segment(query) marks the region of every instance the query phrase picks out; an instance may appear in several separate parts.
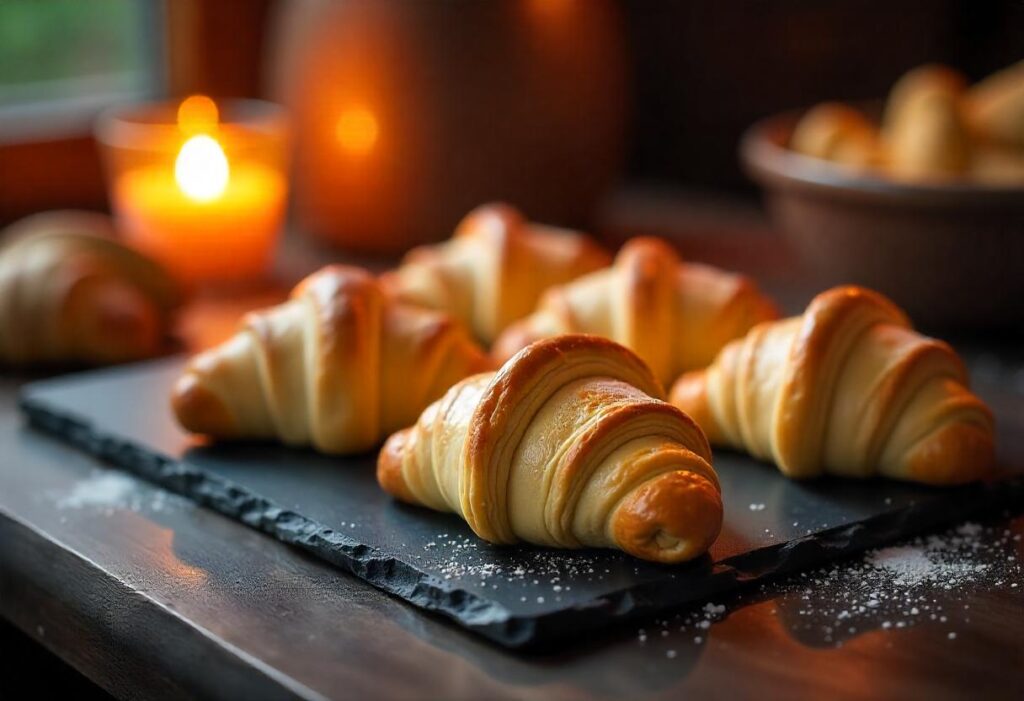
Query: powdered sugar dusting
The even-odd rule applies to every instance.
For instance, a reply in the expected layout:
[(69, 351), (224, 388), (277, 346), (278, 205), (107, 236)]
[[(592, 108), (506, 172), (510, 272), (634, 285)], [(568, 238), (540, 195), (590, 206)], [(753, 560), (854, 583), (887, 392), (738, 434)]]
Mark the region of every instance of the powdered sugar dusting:
[(942, 561), (943, 550), (929, 551), (928, 546), (912, 545), (886, 548), (869, 553), (866, 559), (867, 564), (891, 575), (893, 585), (912, 587), (927, 583), (940, 583), (948, 589), (968, 582), (978, 574), (989, 568), (987, 563), (954, 562)]
[[(916, 538), (865, 553), (862, 557), (762, 584), (757, 593), (741, 592), (729, 603), (731, 611), (771, 598), (771, 612), (795, 637), (822, 645), (842, 646), (844, 642), (872, 630), (895, 632), (924, 624), (936, 628), (936, 634), (952, 644), (971, 623), (970, 597), (986, 591), (1018, 589), (1023, 572), (1018, 552), (1021, 548), (1020, 524), (1012, 530), (1004, 525), (984, 525), (969, 522), (941, 533)], [(726, 607), (720, 604), (705, 604), (638, 630), (637, 640), (642, 645), (671, 633), (667, 643), (679, 639), (673, 628), (694, 645), (706, 644), (712, 626), (727, 615)]]
[(70, 491), (54, 495), (56, 505), (59, 510), (79, 509), (96, 509), (109, 516), (119, 509), (125, 509), (137, 512), (145, 510), (152, 512), (160, 512), (171, 506), (190, 504), (187, 500), (158, 488), (147, 485), (127, 474), (113, 470), (93, 470), (88, 477), (74, 484)]
[(112, 507), (120, 505), (132, 494), (136, 486), (136, 481), (127, 475), (116, 472), (94, 473), (88, 478), (75, 484), (70, 492), (56, 501), (59, 509), (79, 509), (85, 507)]
[[(516, 586), (533, 585), (530, 594), (521, 596), (520, 602), (532, 601), (541, 604), (562, 601), (563, 594), (572, 593), (572, 582), (597, 582), (612, 572), (609, 567), (596, 563), (592, 555), (588, 552), (529, 550), (518, 553), (502, 552), (499, 560), (495, 560), (494, 547), (472, 536), (453, 536), (448, 533), (440, 533), (422, 547), (434, 557), (440, 555), (439, 572), (444, 580), (476, 580), (481, 588), (498, 589), (500, 585)], [(542, 587), (550, 594), (537, 596), (536, 587)]]

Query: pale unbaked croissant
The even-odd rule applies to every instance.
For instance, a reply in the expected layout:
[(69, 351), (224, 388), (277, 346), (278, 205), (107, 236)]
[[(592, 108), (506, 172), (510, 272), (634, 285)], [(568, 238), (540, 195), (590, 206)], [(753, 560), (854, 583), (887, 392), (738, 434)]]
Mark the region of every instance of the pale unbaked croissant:
[(720, 490), (705, 435), (689, 417), (658, 398), (663, 390), (644, 363), (630, 351), (608, 340), (590, 336), (563, 336), (535, 343), (522, 351), (495, 373), (484, 373), (461, 381), (423, 413), (416, 425), (394, 434), (386, 443), (378, 459), (378, 481), (386, 491), (406, 502), (461, 515), (479, 537), (494, 543), (525, 542), (563, 548), (595, 547), (618, 548), (640, 558), (668, 563), (689, 560), (705, 552), (720, 532), (722, 517)]
[(458, 323), (442, 313), (404, 305), (386, 297), (372, 274), (353, 267), (328, 266), (297, 285), (288, 303), (246, 315), (239, 332), (226, 342), (193, 358), (173, 390), (172, 404), (179, 423), (188, 430), (217, 438), (278, 439), (290, 445), (311, 445), (328, 454), (367, 451), (389, 433), (414, 421), (419, 412), (457, 380), (491, 366), (488, 358)]
[(985, 404), (968, 390), (964, 365), (949, 345), (916, 333), (903, 313), (885, 297), (860, 287), (838, 287), (817, 296), (802, 316), (758, 325), (745, 337), (729, 344), (709, 368), (682, 376), (673, 388), (671, 402), (698, 420), (711, 442), (745, 450), (759, 458), (771, 460), (788, 476), (798, 478), (829, 474), (858, 477), (875, 475), (934, 484), (956, 484), (979, 478), (991, 469), (994, 460), (993, 417)]
[(518, 211), (508, 205), (492, 204), (478, 207), (460, 223), (452, 239), (441, 244), (416, 248), (409, 252), (398, 269), (384, 276), (383, 281), (392, 293), (402, 300), (430, 308), (445, 310), (463, 322), (482, 343), (490, 344), (507, 325), (531, 312), (544, 290), (606, 265), (611, 258), (585, 234), (527, 222)]
[(645, 361), (663, 383), (671, 382), (682, 372), (708, 365), (727, 342), (742, 335), (754, 325), (777, 316), (774, 306), (748, 278), (707, 266), (682, 262), (672, 247), (656, 238), (633, 238), (622, 248), (611, 267), (589, 274), (546, 293), (535, 313), (511, 326), (496, 342), (492, 352), (500, 362), (535, 340), (566, 333), (586, 333), (604, 336), (629, 347)]
[(175, 284), (159, 265), (113, 240), (113, 226), (108, 217), (91, 212), (59, 211), (31, 216), (10, 226), (0, 236), (0, 360), (0, 364), (27, 365), (54, 363), (108, 364), (150, 357), (161, 351), (167, 339), (172, 312), (180, 298)]

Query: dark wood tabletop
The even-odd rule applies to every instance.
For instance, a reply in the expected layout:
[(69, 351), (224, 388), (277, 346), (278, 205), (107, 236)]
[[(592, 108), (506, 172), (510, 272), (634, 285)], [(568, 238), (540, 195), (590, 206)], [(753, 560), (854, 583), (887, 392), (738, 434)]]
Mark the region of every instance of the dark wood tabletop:
[[(579, 644), (527, 655), (508, 652), (382, 593), (328, 565), (243, 526), (93, 460), (24, 426), (14, 404), (21, 377), (0, 378), (0, 615), (99, 686), (120, 697), (325, 698), (651, 699), (693, 697), (738, 698), (1024, 698), (1024, 584), (1018, 559), (1024, 559), (1024, 517), (994, 512), (944, 536), (968, 550), (968, 571), (952, 564), (930, 580), (914, 570), (901, 571), (880, 595), (860, 560), (780, 580), (657, 620), (626, 625)], [(1019, 345), (984, 339), (964, 344), (979, 392), (993, 403), (1001, 425), (1024, 437), (1024, 353)], [(757, 236), (747, 244), (718, 229), (706, 257), (720, 262), (744, 256), (776, 269), (775, 248)], [(185, 317), (190, 344), (212, 341), (214, 322), (237, 312), (203, 302)], [(648, 233), (659, 230), (656, 218), (642, 220)], [(8, 669), (3, 684), (17, 678), (21, 670)], [(1024, 446), (999, 446), (1024, 455)]]

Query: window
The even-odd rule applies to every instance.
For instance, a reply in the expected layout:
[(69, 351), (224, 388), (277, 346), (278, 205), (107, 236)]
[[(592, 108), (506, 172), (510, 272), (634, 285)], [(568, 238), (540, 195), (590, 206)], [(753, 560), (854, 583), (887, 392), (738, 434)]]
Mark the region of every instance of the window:
[(44, 128), (35, 117), (74, 113), (81, 119), (90, 119), (98, 109), (126, 97), (149, 94), (159, 89), (159, 33), (156, 29), (156, 3), (139, 0), (4, 0), (0, 5), (0, 126), (3, 130), (0, 138), (7, 139)]
[(47, 209), (73, 207), (100, 209), (107, 205), (99, 154), (91, 136), (95, 117), (101, 110), (116, 103), (200, 92), (220, 96), (257, 96), (263, 31), (272, 0), (0, 0), (0, 226), (28, 213)]

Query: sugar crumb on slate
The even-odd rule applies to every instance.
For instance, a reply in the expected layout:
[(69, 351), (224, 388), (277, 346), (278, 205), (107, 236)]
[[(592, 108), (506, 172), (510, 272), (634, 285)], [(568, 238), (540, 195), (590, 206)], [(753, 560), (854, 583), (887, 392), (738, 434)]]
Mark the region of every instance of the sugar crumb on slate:
[(588, 582), (600, 581), (605, 574), (610, 574), (611, 568), (595, 568), (594, 554), (586, 551), (579, 552), (530, 550), (502, 558), (501, 562), (494, 561), (494, 547), (470, 537), (462, 539), (439, 533), (435, 538), (422, 546), (435, 560), (434, 568), (444, 580), (470, 580), (476, 586), (493, 590), (503, 583), (520, 586), (540, 587), (553, 595), (548, 600), (561, 601), (561, 593), (571, 591), (572, 587), (564, 580)]

